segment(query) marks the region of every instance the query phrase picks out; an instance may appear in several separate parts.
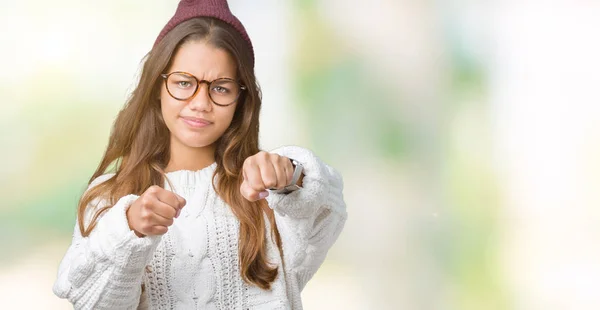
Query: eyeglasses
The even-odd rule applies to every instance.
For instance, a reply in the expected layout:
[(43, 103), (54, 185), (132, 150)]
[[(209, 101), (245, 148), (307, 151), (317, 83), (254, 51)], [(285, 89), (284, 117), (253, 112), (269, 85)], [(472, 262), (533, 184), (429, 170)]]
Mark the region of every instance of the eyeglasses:
[(188, 100), (196, 96), (200, 88), (199, 84), (206, 83), (210, 89), (208, 93), (210, 98), (213, 103), (219, 106), (227, 106), (236, 102), (242, 91), (247, 88), (232, 79), (226, 78), (221, 78), (211, 81), (199, 80), (190, 73), (177, 71), (167, 74), (161, 74), (161, 76), (165, 81), (167, 91), (172, 98), (182, 101)]

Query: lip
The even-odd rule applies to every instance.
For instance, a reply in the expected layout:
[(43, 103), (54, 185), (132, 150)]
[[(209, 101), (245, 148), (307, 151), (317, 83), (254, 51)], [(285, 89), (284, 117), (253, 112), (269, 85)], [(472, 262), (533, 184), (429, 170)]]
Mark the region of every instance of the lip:
[(201, 118), (189, 117), (181, 117), (184, 122), (191, 127), (196, 128), (201, 128), (209, 125), (213, 123), (211, 122)]

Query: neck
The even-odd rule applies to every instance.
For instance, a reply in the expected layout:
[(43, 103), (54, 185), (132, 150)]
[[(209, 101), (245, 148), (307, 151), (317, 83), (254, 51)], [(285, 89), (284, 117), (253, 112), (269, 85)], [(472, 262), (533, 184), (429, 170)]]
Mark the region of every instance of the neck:
[(170, 160), (164, 172), (170, 172), (180, 170), (189, 170), (193, 171), (200, 170), (210, 165), (215, 162), (214, 154), (215, 152), (215, 148), (214, 144), (208, 146), (195, 148), (182, 145), (183, 144), (175, 143), (172, 138), (170, 153)]

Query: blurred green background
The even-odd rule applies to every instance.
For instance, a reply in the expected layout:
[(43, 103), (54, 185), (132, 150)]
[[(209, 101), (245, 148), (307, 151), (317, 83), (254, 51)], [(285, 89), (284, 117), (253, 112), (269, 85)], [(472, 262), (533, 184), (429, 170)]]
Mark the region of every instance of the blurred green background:
[[(245, 25), (255, 46), (257, 75), (263, 91), (261, 122), (261, 149), (269, 150), (288, 143), (308, 147), (343, 174), (349, 220), (324, 265), (303, 292), (305, 309), (599, 309), (600, 272), (599, 228), (600, 142), (600, 39), (599, 4), (594, 2), (414, 1), (270, 0), (230, 1), (231, 9)], [(110, 127), (139, 75), (140, 63), (179, 1), (56, 1), (0, 1), (0, 161), (0, 190), (3, 198), (0, 208), (0, 309), (70, 309), (69, 303), (52, 295), (51, 289), (59, 263), (68, 246), (75, 221), (77, 203), (107, 144)]]

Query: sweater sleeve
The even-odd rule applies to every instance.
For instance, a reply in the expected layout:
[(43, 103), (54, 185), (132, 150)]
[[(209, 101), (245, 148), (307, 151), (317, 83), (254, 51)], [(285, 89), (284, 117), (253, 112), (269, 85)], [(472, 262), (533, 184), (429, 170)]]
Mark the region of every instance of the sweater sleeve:
[(295, 286), (294, 291), (301, 291), (323, 262), (329, 249), (337, 239), (345, 223), (347, 216), (345, 203), (343, 199), (343, 180), (338, 172), (323, 162), (313, 153), (309, 150), (298, 146), (286, 146), (270, 151), (280, 155), (295, 159), (304, 166), (304, 176), (301, 189), (288, 194), (279, 194), (272, 192), (266, 198), (270, 207), (275, 210), (275, 219), (282, 240), (282, 244), (286, 276), (292, 278), (292, 283), (287, 284)]
[[(58, 297), (68, 299), (73, 305), (75, 309), (135, 309), (139, 303), (144, 266), (151, 260), (153, 252), (160, 240), (160, 236), (147, 236), (139, 239), (129, 227), (126, 216), (126, 210), (139, 197), (135, 195), (127, 195), (122, 198), (99, 218), (96, 226), (88, 237), (81, 236), (78, 223), (76, 223), (71, 244), (60, 264), (57, 277), (52, 290)], [(99, 177), (93, 181), (88, 189), (112, 177), (108, 174)], [(88, 208), (84, 218), (87, 226), (96, 209)], [(103, 201), (99, 204), (91, 202), (99, 208), (103, 206)]]

